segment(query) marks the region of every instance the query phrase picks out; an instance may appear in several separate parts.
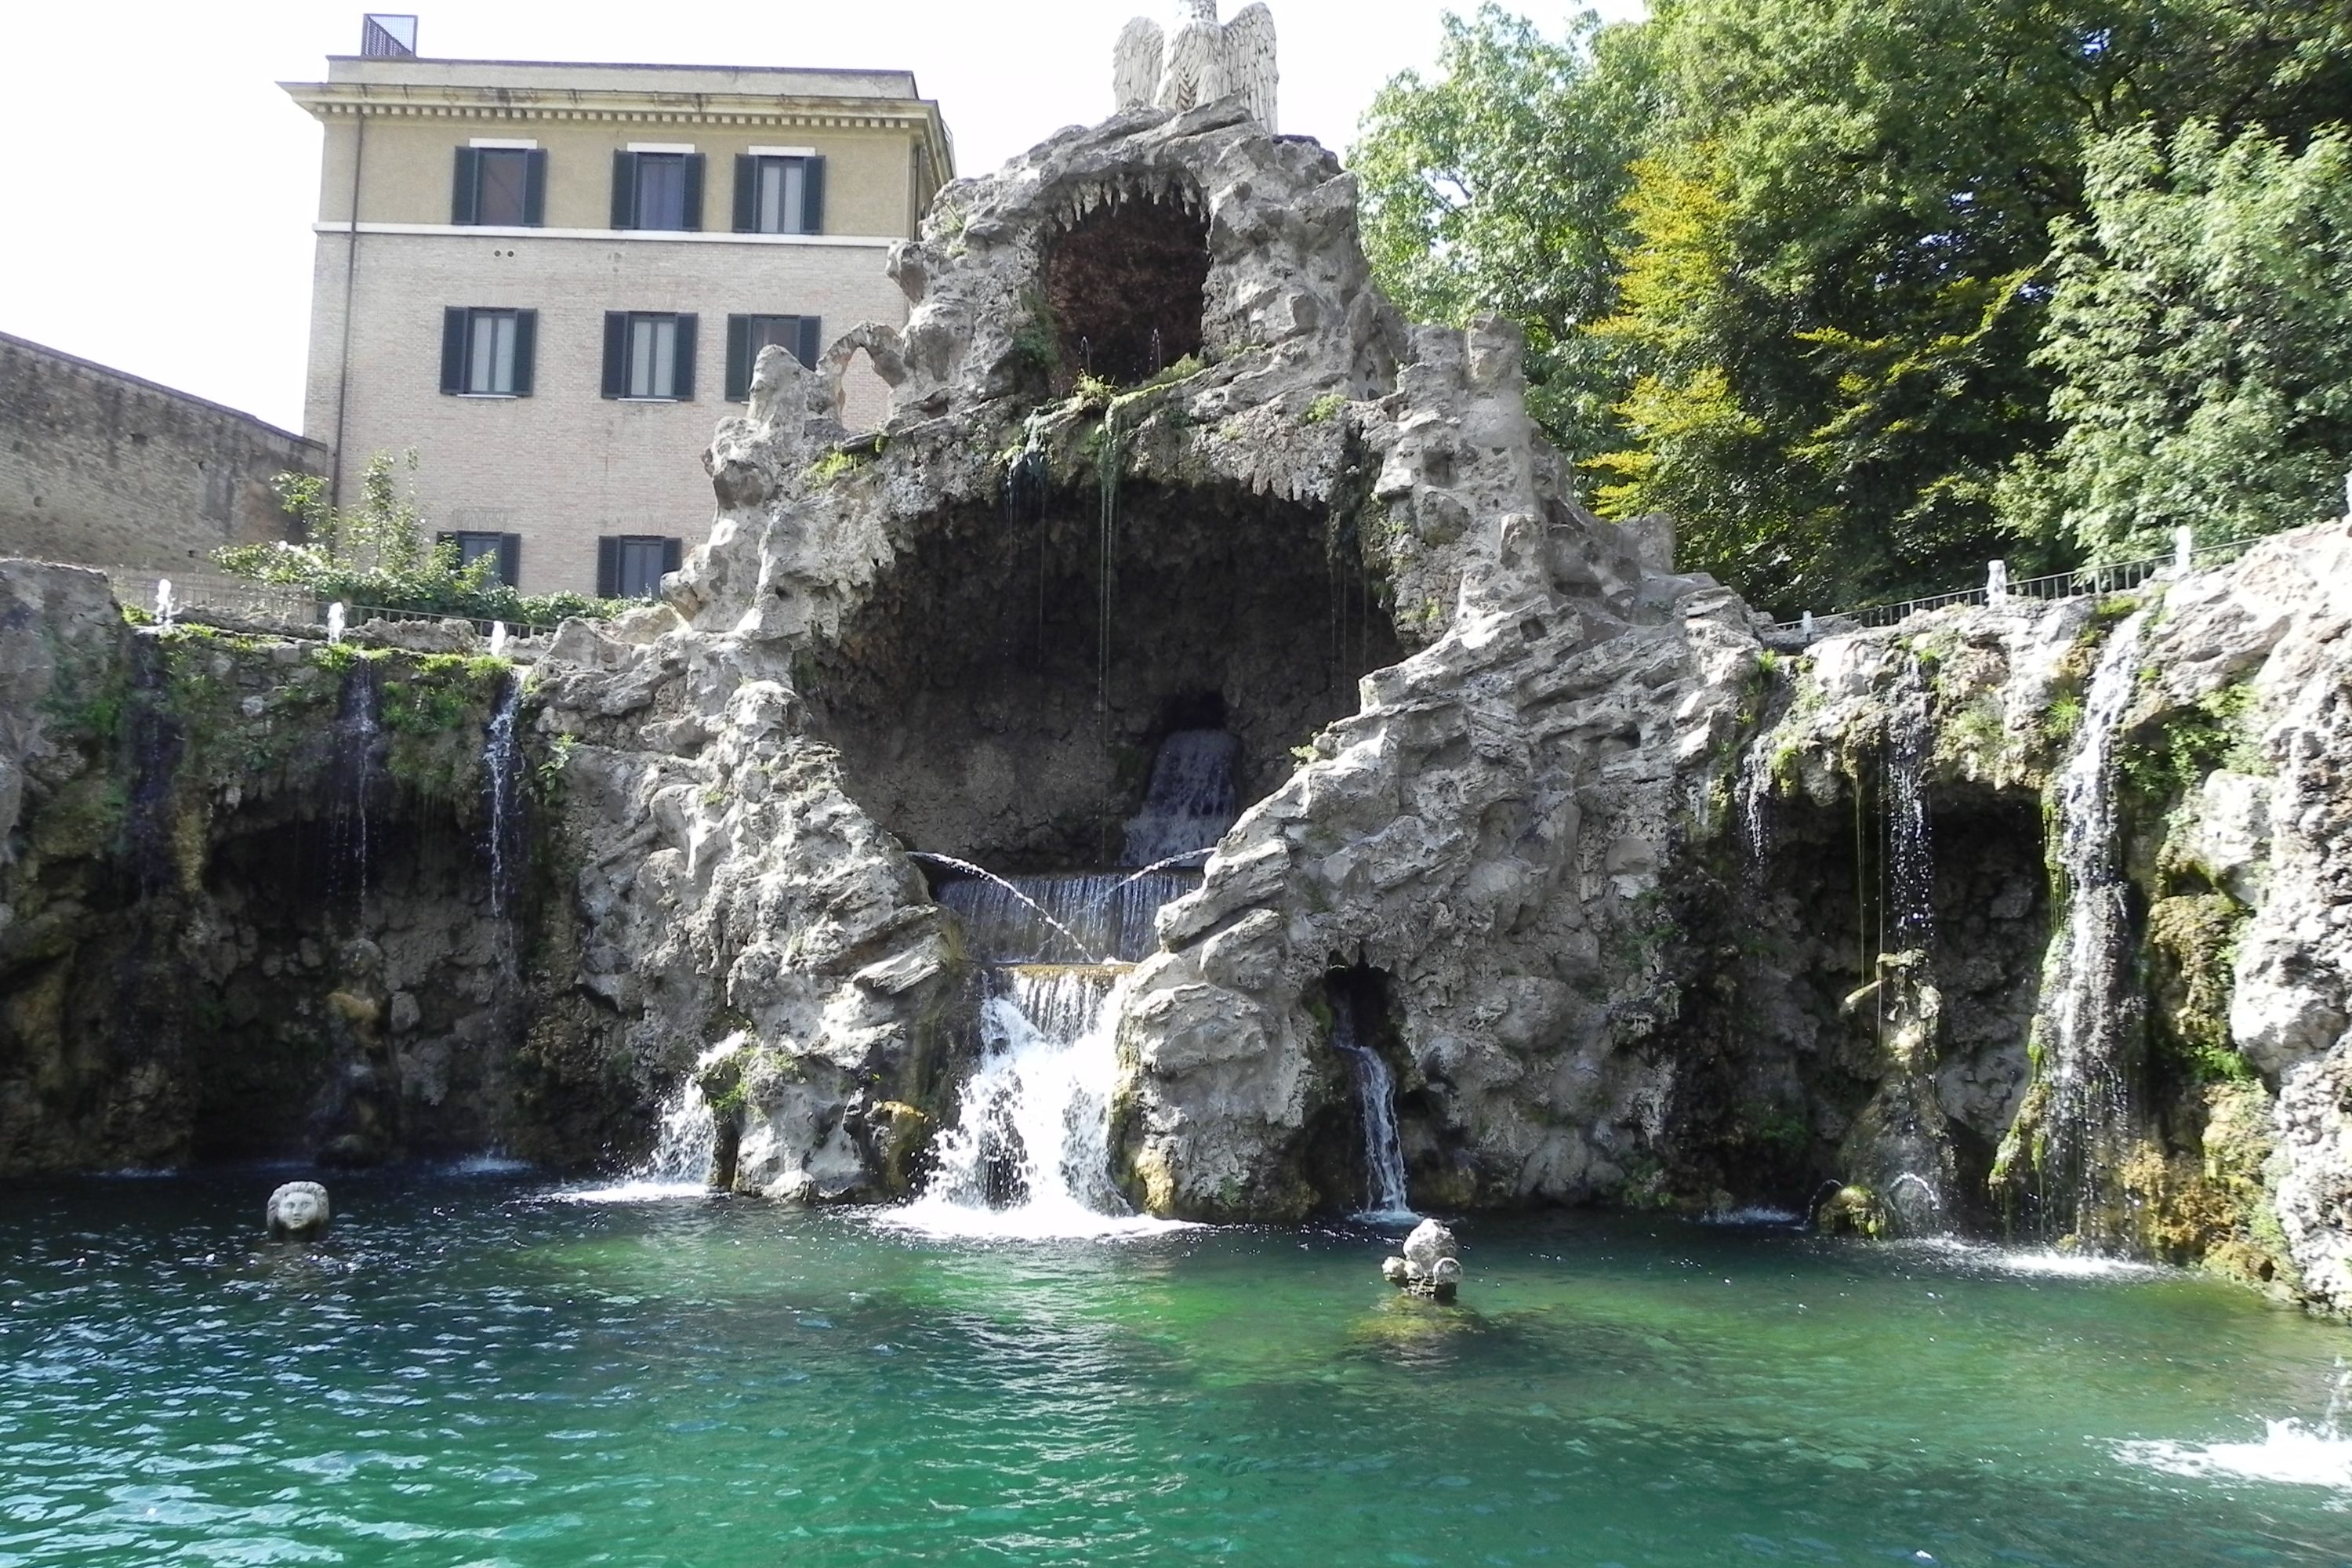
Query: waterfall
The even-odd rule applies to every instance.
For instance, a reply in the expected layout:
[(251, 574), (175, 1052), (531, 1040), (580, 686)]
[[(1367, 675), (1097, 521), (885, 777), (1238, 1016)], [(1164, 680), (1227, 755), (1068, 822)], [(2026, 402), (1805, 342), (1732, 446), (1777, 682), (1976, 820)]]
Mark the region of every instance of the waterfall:
[(716, 1132), (716, 1116), (696, 1080), (696, 1075), (688, 1073), (661, 1109), (655, 1149), (638, 1175), (655, 1185), (708, 1187)]
[(1118, 1061), (1109, 1038), (1116, 1011), (1109, 1006), (1120, 973), (1108, 966), (1026, 966), (994, 970), (982, 1011), (983, 1059), (961, 1090), (956, 1126), (940, 1139), (934, 1173), (915, 1209), (927, 1223), (1030, 1236), (1094, 1234), (1128, 1212), (1109, 1178), (1108, 1123)]
[(1110, 874), (1001, 878), (985, 873), (943, 887), (939, 900), (961, 923), (970, 952), (982, 964), (982, 1059), (962, 1087), (953, 1123), (935, 1145), (935, 1169), (915, 1202), (889, 1215), (890, 1222), (934, 1234), (1030, 1237), (1096, 1236), (1152, 1228), (1162, 1223), (1132, 1215), (1111, 1180), (1108, 1112), (1118, 1073), (1114, 1037), (1120, 984), (1131, 963), (1152, 951), (1158, 910), (1198, 885), (1191, 873), (1159, 871), (1123, 879)]
[(2078, 1235), (2096, 1218), (2099, 1184), (2128, 1134), (2129, 1085), (2127, 1049), (2138, 1034), (2143, 1008), (2127, 964), (2128, 910), (2115, 790), (2116, 746), (2135, 690), (2147, 611), (2141, 609), (2121, 622), (2102, 652), (2084, 698), (2079, 737), (2059, 781), (2055, 807), (2057, 868), (2063, 878), (2063, 921), (2045, 960), (2036, 1028), (2041, 1045), (2040, 1078), (2046, 1089), (2041, 1129), (2047, 1144), (2035, 1161), (2044, 1202), (2044, 1222)]
[(1769, 754), (1759, 735), (1743, 757), (1734, 787), (1735, 805), (1748, 866), (1751, 870), (1762, 868), (1769, 858), (1772, 846), (1772, 826), (1769, 812), (1773, 784)]
[(1934, 738), (1931, 695), (1917, 658), (1908, 657), (1889, 711), (1886, 740), (1887, 816), (1888, 852), (1885, 862), (1894, 916), (1891, 945), (1894, 950), (1924, 949), (1933, 934), (1934, 858), (1925, 796), (1925, 773)]
[(649, 1156), (623, 1180), (609, 1185), (574, 1189), (561, 1194), (571, 1201), (627, 1203), (707, 1195), (712, 1189), (719, 1129), (716, 1112), (700, 1088), (703, 1076), (724, 1058), (743, 1048), (750, 1038), (745, 1032), (736, 1031), (703, 1051), (662, 1103), (657, 1113), (655, 1146)]
[(519, 720), (522, 683), (518, 674), (509, 673), (486, 733), (483, 755), (486, 849), (489, 866), (490, 914), (494, 920), (504, 920), (510, 912), (514, 882), (521, 866), (521, 763)]
[(1149, 955), (1156, 945), (1154, 921), (1160, 908), (1196, 888), (1198, 877), (1180, 871), (1160, 871), (1122, 879), (1111, 873), (1000, 879), (983, 875), (949, 884), (938, 895), (940, 903), (959, 917), (973, 957), (991, 964), (1077, 964), (1137, 962)]
[(373, 662), (360, 658), (347, 669), (342, 684), (334, 731), (335, 796), (332, 806), (333, 863), (330, 888), (341, 891), (342, 875), (348, 870), (354, 904), (365, 898), (371, 849), (371, 805), (381, 783), (383, 764), (379, 673)]
[(1373, 1049), (1361, 1043), (1356, 998), (1346, 990), (1335, 988), (1333, 1044), (1349, 1064), (1363, 1134), (1365, 1206), (1360, 1217), (1382, 1221), (1403, 1221), (1418, 1217), (1409, 1206), (1406, 1173), (1394, 1107), (1394, 1079), (1387, 1062)]
[(1184, 730), (1168, 734), (1156, 754), (1142, 808), (1126, 825), (1122, 866), (1148, 866), (1212, 847), (1230, 829), (1239, 815), (1235, 773), (1239, 747), (1237, 739), (1224, 730)]

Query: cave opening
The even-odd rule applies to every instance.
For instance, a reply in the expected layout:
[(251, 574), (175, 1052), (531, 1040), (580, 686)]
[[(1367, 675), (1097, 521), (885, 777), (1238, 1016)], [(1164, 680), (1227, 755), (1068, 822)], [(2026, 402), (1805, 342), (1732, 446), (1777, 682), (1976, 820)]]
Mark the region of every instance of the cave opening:
[(1099, 498), (1091, 486), (1052, 489), (1032, 509), (956, 508), (936, 517), (877, 581), (835, 639), (811, 649), (798, 675), (814, 733), (838, 749), (852, 792), (877, 821), (914, 848), (961, 857), (1003, 874), (1108, 868), (1130, 859), (1130, 829), (1173, 737), (1227, 736), (1234, 811), (1265, 796), (1295, 771), (1297, 749), (1324, 725), (1356, 710), (1358, 679), (1402, 657), (1396, 635), (1351, 531), (1331, 529), (1322, 510), (1230, 486), (1181, 487), (1129, 481), (1121, 489), (1115, 537), (1105, 538)]
[(1205, 209), (1170, 192), (1147, 196), (1121, 195), (1096, 208), (1054, 237), (1045, 250), (1044, 290), (1065, 385), (1081, 374), (1127, 386), (1139, 383), (1202, 347), (1205, 287), (1211, 265)]
[(363, 860), (348, 816), (232, 823), (209, 857), (205, 878), (215, 942), (184, 973), (182, 1015), (191, 1099), (190, 1153), (206, 1162), (302, 1155), (349, 1164), (476, 1152), (498, 1145), (509, 1131), (509, 1063), (525, 1024), (517, 924), (499, 916), (480, 836), (446, 805), (386, 790), (370, 802)]
[[(1744, 863), (1713, 918), (1717, 970), (1710, 984), (1693, 988), (1684, 1023), (1696, 1047), (1680, 1095), (1686, 1129), (1701, 1150), (1699, 1176), (1738, 1202), (1804, 1212), (1822, 1183), (1856, 1179), (1841, 1160), (1841, 1144), (1891, 1074), (1879, 994), (1880, 956), (1906, 946), (1901, 868), (1883, 781), (1871, 770), (1828, 805), (1798, 795), (1770, 802), (1768, 851)], [(2027, 1088), (2027, 1049), (2052, 919), (2040, 798), (2032, 792), (1937, 780), (1925, 792), (1927, 826), (1925, 979), (1938, 992), (1931, 1099), (1954, 1163), (1944, 1220), (1962, 1230), (1997, 1230), (2001, 1218), (1988, 1185), (1995, 1153)]]
[(1310, 1115), (1304, 1132), (1303, 1172), (1320, 1212), (1399, 1215), (1411, 1208), (1413, 1195), (1454, 1189), (1454, 1152), (1443, 1139), (1440, 1107), (1405, 1043), (1391, 974), (1370, 963), (1345, 961), (1335, 954), (1331, 965), (1307, 999), (1333, 1059), (1330, 1090)]

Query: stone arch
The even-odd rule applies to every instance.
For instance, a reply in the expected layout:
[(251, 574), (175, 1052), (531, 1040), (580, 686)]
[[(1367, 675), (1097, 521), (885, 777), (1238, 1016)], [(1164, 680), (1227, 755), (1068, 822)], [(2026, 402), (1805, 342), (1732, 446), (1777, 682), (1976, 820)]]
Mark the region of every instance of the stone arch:
[(1202, 347), (1206, 286), (1212, 263), (1206, 207), (1172, 190), (1140, 195), (1118, 191), (1056, 234), (1045, 247), (1044, 288), (1064, 381), (1087, 374), (1118, 384), (1135, 384)]
[(848, 375), (859, 352), (865, 353), (876, 376), (893, 392), (907, 377), (902, 341), (897, 330), (882, 323), (862, 322), (835, 342), (820, 358), (817, 367), (825, 404), (835, 422), (847, 426)]

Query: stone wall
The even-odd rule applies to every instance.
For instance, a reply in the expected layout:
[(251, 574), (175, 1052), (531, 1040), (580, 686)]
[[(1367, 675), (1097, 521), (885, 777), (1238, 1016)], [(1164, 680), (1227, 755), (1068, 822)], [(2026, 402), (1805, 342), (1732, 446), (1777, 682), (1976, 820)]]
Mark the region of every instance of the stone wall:
[(216, 547), (287, 537), (288, 521), (268, 483), (284, 470), (324, 472), (326, 448), (229, 408), (0, 332), (0, 554), (169, 573), (205, 562)]

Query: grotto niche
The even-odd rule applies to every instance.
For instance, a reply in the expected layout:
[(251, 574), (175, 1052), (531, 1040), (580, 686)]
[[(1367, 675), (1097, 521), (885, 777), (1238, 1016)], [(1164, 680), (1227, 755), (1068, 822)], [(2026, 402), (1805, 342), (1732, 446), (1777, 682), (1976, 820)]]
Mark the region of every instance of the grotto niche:
[(1686, 994), (1681, 1027), (1686, 1055), (1677, 1109), (1688, 1134), (1693, 1194), (1804, 1213), (1824, 1187), (1858, 1180), (1904, 1204), (1906, 1228), (1997, 1227), (2001, 1216), (1990, 1184), (1998, 1146), (2027, 1088), (2026, 1049), (2051, 924), (2049, 876), (2041, 858), (2041, 805), (2033, 792), (1940, 778), (1920, 791), (1915, 817), (1889, 769), (1865, 763), (1826, 801), (1798, 792), (1761, 801), (1719, 850), (1730, 858), (1686, 913), (1695, 942), (1712, 956), (1713, 981)]
[(1125, 824), (1139, 809), (1160, 744), (1172, 733), (1223, 731), (1233, 735), (1235, 804), (1244, 808), (1274, 789), (1297, 765), (1293, 752), (1326, 724), (1356, 710), (1358, 678), (1402, 656), (1352, 527), (1334, 527), (1323, 509), (1257, 495), (1229, 482), (1194, 487), (1129, 480), (1108, 498), (1097, 487), (1040, 488), (1004, 508), (950, 509), (878, 580), (835, 638), (810, 649), (800, 675), (814, 730), (840, 751), (855, 797), (912, 847), (971, 858), (1003, 872), (1118, 865)]
[(1205, 210), (1169, 191), (1142, 196), (1116, 191), (1109, 200), (1051, 238), (1046, 248), (1043, 289), (1053, 324), (1063, 392), (1081, 374), (1126, 386), (1141, 382), (1202, 348), (1204, 293), (1212, 264)]

